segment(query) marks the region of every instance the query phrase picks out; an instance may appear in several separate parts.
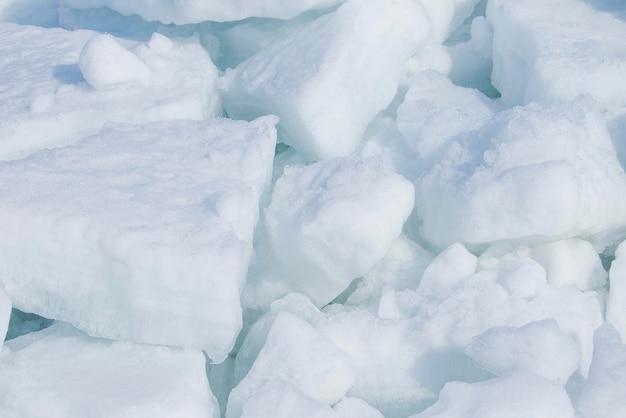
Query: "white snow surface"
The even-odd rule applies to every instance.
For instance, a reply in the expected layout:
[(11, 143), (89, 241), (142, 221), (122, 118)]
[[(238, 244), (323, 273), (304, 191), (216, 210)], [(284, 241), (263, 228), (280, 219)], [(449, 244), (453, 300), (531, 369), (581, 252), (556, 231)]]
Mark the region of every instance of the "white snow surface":
[[(143, 43), (128, 41), (86, 30), (70, 31), (0, 23), (0, 140), (0, 160), (20, 159), (37, 150), (72, 144), (82, 138), (98, 133), (107, 122), (118, 122), (139, 124), (165, 120), (181, 119), (198, 120), (217, 115), (221, 110), (214, 84), (219, 73), (206, 52), (195, 38), (165, 40), (163, 35), (155, 34), (149, 42)], [(173, 42), (172, 48), (163, 48), (162, 43)]]
[(0, 195), (12, 198), (0, 200), (0, 281), (18, 309), (69, 322), (92, 335), (159, 344), (189, 346), (204, 349), (214, 361), (222, 361), (230, 350), (241, 327), (241, 311), (239, 297), (252, 251), (252, 237), (258, 214), (259, 200), (271, 177), (271, 163), (276, 139), (275, 118), (271, 116), (250, 122), (224, 120), (164, 122), (140, 127), (126, 125), (112, 127), (73, 146), (35, 154), (27, 159), (0, 164)]
[(376, 115), (390, 104), (397, 91), (405, 61), (419, 49), (420, 44), (428, 35), (430, 26), (426, 15), (420, 4), (412, 0), (352, 0), (342, 5), (335, 13), (323, 16), (300, 30), (269, 46), (231, 70), (220, 80), (224, 104), (229, 116), (234, 118), (249, 119), (270, 113), (280, 116), (281, 140), (317, 160), (349, 155), (355, 148), (368, 125)]
[(93, 338), (88, 336), (66, 324), (59, 322), (40, 332), (23, 336), (5, 343), (10, 353), (0, 358), (0, 409), (4, 418), (44, 417), (55, 418), (78, 416), (98, 418), (145, 416), (156, 417), (219, 417), (219, 409), (205, 377), (205, 359), (200, 351), (144, 345)]
[(6, 336), (9, 324), (11, 314), (12, 304), (4, 289), (0, 286), (0, 353), (2, 349), (2, 343)]

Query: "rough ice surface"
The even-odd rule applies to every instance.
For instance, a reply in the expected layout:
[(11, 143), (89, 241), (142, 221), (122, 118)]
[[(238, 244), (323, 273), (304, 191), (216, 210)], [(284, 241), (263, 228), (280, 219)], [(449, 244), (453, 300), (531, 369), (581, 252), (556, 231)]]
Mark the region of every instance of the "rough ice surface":
[(147, 20), (156, 20), (166, 23), (174, 23), (179, 25), (209, 21), (216, 21), (221, 22), (241, 20), (252, 17), (261, 17), (279, 19), (290, 19), (310, 9), (329, 7), (342, 2), (342, 0), (266, 0), (262, 1), (254, 0), (231, 0), (219, 1), (191, 0), (182, 2), (174, 0), (59, 0), (63, 6), (85, 9), (93, 9), (107, 7), (125, 15), (137, 14)]
[(575, 413), (568, 396), (564, 389), (557, 384), (530, 374), (514, 374), (508, 376), (486, 381), (471, 384), (455, 382), (449, 383), (441, 391), (438, 401), (432, 406), (420, 414), (413, 415), (409, 418), (473, 418), (496, 417), (525, 418), (542, 418), (546, 417), (561, 418), (575, 418)]
[(45, 330), (9, 341), (5, 345), (6, 355), (0, 358), (0, 410), (5, 418), (37, 417), (61, 418), (71, 416), (108, 417), (122, 417), (139, 416), (162, 417), (182, 416), (189, 417), (219, 417), (219, 409), (205, 377), (205, 359), (200, 351), (151, 346), (92, 338), (66, 324), (57, 323)]
[(274, 186), (271, 202), (266, 211), (266, 223), (270, 244), (279, 267), (274, 280), (267, 278), (267, 282), (276, 281), (286, 289), (306, 294), (319, 306), (327, 304), (343, 291), (352, 280), (366, 274), (383, 258), (392, 244), (401, 234), (403, 225), (413, 208), (414, 189), (410, 182), (376, 159), (362, 159), (349, 157), (329, 160), (302, 167), (288, 167)]
[(569, 102), (580, 94), (590, 94), (606, 109), (623, 108), (626, 104), (626, 85), (621, 81), (626, 61), (626, 22), (613, 13), (602, 12), (603, 5), (610, 10), (611, 0), (559, 0), (547, 2), (540, 0), (490, 0), (487, 9), (487, 17), (493, 29), (493, 84), (502, 94), (503, 100), (510, 104), (523, 104), (535, 101), (545, 105), (561, 102)]
[(226, 413), (227, 418), (238, 418), (246, 408), (249, 399), (265, 386), (274, 382), (287, 382), (303, 394), (324, 404), (331, 405), (340, 400), (352, 385), (354, 381), (353, 365), (349, 357), (326, 337), (306, 322), (287, 312), (282, 312), (272, 319), (264, 342), (253, 363), (243, 378), (232, 391), (229, 397)]
[(583, 99), (570, 106), (547, 108), (534, 104), (515, 108), (499, 113), (479, 131), (461, 136), (450, 142), (436, 163), (416, 180), (416, 205), (419, 232), (422, 237), (437, 247), (444, 247), (456, 241), (468, 244), (482, 244), (500, 240), (514, 240), (537, 243), (544, 237), (568, 238), (578, 236), (602, 241), (603, 234), (626, 226), (626, 176), (618, 161), (603, 119)]
[(380, 1), (352, 0), (342, 5), (334, 14), (323, 16), (301, 30), (271, 45), (227, 73), (220, 81), (224, 94), (224, 105), (230, 117), (248, 119), (269, 113), (279, 116), (283, 141), (314, 159), (323, 159), (349, 155), (354, 150), (370, 121), (392, 101), (398, 88), (404, 62), (418, 49), (420, 43), (428, 34), (429, 24), (425, 13), (418, 3), (410, 0)]
[(153, 39), (145, 43), (124, 40), (86, 30), (70, 31), (0, 23), (0, 119), (0, 160), (18, 159), (38, 150), (71, 144), (84, 137), (98, 133), (107, 122), (140, 123), (178, 119), (198, 120), (221, 113), (214, 87), (218, 71), (198, 40), (193, 38), (172, 40), (172, 49), (163, 48), (161, 44), (167, 42), (162, 35), (154, 34)]
[(252, 249), (252, 237), (258, 214), (259, 200), (271, 176), (271, 164), (276, 138), (275, 117), (266, 117), (250, 123), (239, 121), (167, 122), (139, 127), (129, 125), (113, 127), (74, 146), (35, 154), (31, 158), (0, 164), (0, 195), (12, 198), (0, 200), (0, 279), (16, 308), (69, 322), (92, 335), (151, 343), (203, 348), (214, 361), (221, 361), (227, 356), (241, 327), (241, 312), (239, 299)]
[(0, 0), (0, 337), (0, 417), (115, 416), (394, 418), (455, 417), (612, 418), (626, 416), (626, 243), (626, 90), (622, 79), (626, 65), (626, 3), (622, 0), (183, 0)]

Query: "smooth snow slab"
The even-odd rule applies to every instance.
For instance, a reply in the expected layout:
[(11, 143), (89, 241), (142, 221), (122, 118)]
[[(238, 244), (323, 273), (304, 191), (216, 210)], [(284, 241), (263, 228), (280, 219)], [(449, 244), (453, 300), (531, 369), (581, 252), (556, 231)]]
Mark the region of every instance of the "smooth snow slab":
[(217, 70), (207, 53), (196, 38), (169, 39), (156, 33), (148, 43), (132, 42), (86, 30), (69, 31), (16, 25), (11, 23), (0, 23), (0, 156), (0, 160), (18, 159), (41, 149), (67, 145), (87, 136), (98, 133), (106, 122), (141, 123), (175, 119), (198, 120), (215, 115), (221, 111), (214, 88)]
[(197, 0), (180, 1), (176, 0), (61, 0), (60, 5), (80, 9), (91, 9), (107, 7), (124, 15), (136, 14), (147, 20), (157, 20), (167, 24), (174, 23), (178, 25), (211, 21), (224, 22), (241, 20), (252, 17), (260, 17), (280, 19), (290, 19), (308, 10), (328, 7), (342, 2), (343, 0), (230, 0), (217, 1)]
[(501, 93), (504, 101), (513, 105), (536, 101), (544, 105), (570, 101), (580, 94), (591, 94), (604, 108), (609, 109), (626, 106), (626, 85), (623, 81), (623, 75), (626, 70), (626, 22), (614, 14), (601, 12), (585, 0), (557, 0), (553, 1), (531, 0), (497, 0), (489, 2), (487, 10), (488, 21), (493, 28), (493, 64), (492, 83)]
[(456, 241), (471, 244), (482, 244), (502, 240), (515, 240), (534, 242), (554, 238), (583, 237), (594, 243), (610, 239), (606, 236), (626, 224), (626, 176), (618, 161), (602, 116), (583, 100), (569, 106), (542, 107), (536, 104), (518, 107), (499, 113), (479, 131), (459, 137), (447, 144), (440, 157), (416, 182), (416, 210), (419, 220), (416, 224), (422, 237), (437, 247), (443, 248)]
[(575, 414), (567, 393), (562, 387), (550, 381), (538, 377), (531, 374), (521, 373), (486, 381), (471, 384), (459, 382), (448, 383), (442, 390), (436, 403), (420, 414), (414, 415), (409, 418), (475, 418), (498, 417), (523, 418), (574, 418)]
[(220, 81), (224, 94), (224, 105), (230, 117), (248, 119), (271, 113), (279, 116), (284, 142), (316, 160), (349, 155), (360, 141), (367, 126), (378, 113), (389, 105), (396, 93), (405, 61), (418, 49), (421, 41), (427, 37), (429, 29), (428, 20), (422, 7), (412, 0), (352, 0), (339, 7), (334, 13), (322, 17), (301, 30), (266, 48), (227, 73)]
[(414, 191), (410, 182), (396, 173), (379, 160), (345, 157), (320, 162), (304, 167), (288, 167), (281, 178), (275, 184), (270, 205), (266, 210), (266, 224), (270, 242), (277, 262), (278, 275), (266, 278), (266, 285), (272, 280), (288, 290), (304, 293), (320, 306), (327, 304), (343, 291), (352, 280), (367, 273), (383, 258), (393, 243), (401, 234), (403, 225), (412, 211)]
[(73, 146), (38, 153), (26, 159), (0, 164), (0, 196), (6, 196), (0, 202), (0, 281), (18, 309), (69, 322), (91, 335), (150, 343), (201, 348), (216, 362), (223, 360), (231, 348), (241, 325), (239, 294), (248, 268), (260, 196), (270, 180), (275, 143), (275, 117), (266, 117), (250, 123), (227, 120), (162, 122), (138, 127), (127, 125), (110, 128)]
[(10, 354), (0, 358), (0, 414), (5, 418), (43, 417), (50, 418), (73, 417), (175, 417), (219, 417), (219, 407), (209, 387), (205, 372), (205, 359), (201, 351), (143, 345), (126, 342), (117, 342), (89, 337), (66, 324), (57, 323), (48, 329), (12, 340), (6, 344)]

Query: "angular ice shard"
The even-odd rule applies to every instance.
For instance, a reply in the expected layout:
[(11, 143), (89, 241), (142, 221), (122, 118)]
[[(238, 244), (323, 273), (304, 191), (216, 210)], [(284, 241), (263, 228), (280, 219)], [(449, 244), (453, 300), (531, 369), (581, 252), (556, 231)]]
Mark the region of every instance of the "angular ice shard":
[(117, 122), (138, 124), (173, 119), (199, 120), (216, 115), (222, 111), (213, 85), (219, 73), (197, 38), (169, 39), (157, 33), (146, 43), (124, 40), (86, 30), (68, 31), (0, 23), (0, 105), (0, 161), (22, 158), (34, 151), (71, 144), (84, 137), (98, 133), (107, 122)]
[(327, 304), (347, 287), (352, 280), (365, 274), (382, 259), (393, 242), (400, 236), (403, 225), (412, 210), (414, 191), (410, 182), (390, 169), (376, 159), (362, 159), (351, 157), (330, 160), (303, 167), (289, 167), (276, 183), (266, 215), (267, 228), (279, 269), (275, 279), (288, 289), (306, 294), (319, 306)]
[(240, 292), (252, 253), (252, 238), (258, 215), (259, 200), (270, 179), (276, 138), (275, 117), (268, 116), (252, 122), (224, 120), (163, 122), (138, 127), (127, 125), (115, 126), (72, 146), (34, 154), (29, 158), (0, 164), (0, 195), (8, 198), (0, 199), (0, 279), (16, 308), (71, 323), (90, 335), (148, 343), (201, 348), (216, 362), (223, 360), (231, 349), (241, 326)]
[(504, 101), (510, 105), (524, 104), (536, 101), (544, 105), (551, 105), (558, 102), (569, 102), (581, 94), (590, 94), (606, 109), (626, 106), (626, 85), (623, 80), (626, 63), (626, 22), (610, 13), (602, 13), (592, 6), (591, 1), (579, 0), (498, 0), (488, 2), (487, 17), (493, 29), (493, 64), (492, 83), (501, 93)]
[(456, 241), (468, 244), (482, 244), (502, 240), (515, 240), (535, 242), (551, 237), (558, 239), (578, 236), (589, 240), (594, 244), (610, 239), (604, 236), (626, 225), (626, 176), (617, 159), (614, 148), (601, 115), (593, 109), (593, 105), (583, 100), (569, 106), (542, 107), (536, 104), (515, 108), (499, 113), (478, 132), (458, 137), (448, 143), (440, 157), (416, 182), (416, 211), (420, 218), (416, 225), (424, 238), (437, 247), (443, 248)]
[(424, 11), (418, 2), (410, 0), (350, 0), (332, 14), (323, 16), (301, 30), (268, 47), (225, 74), (221, 81), (221, 87), (224, 91), (224, 105), (230, 117), (248, 120), (264, 114), (279, 115), (283, 141), (316, 160), (349, 155), (359, 142), (367, 126), (376, 115), (390, 103), (396, 94), (404, 63), (418, 48), (422, 40), (428, 35), (429, 23)]
[(34, 417), (58, 418), (74, 416), (99, 418), (140, 416), (153, 418), (179, 416), (194, 418), (219, 418), (219, 407), (209, 387), (205, 372), (205, 358), (200, 351), (146, 345), (92, 338), (66, 324), (59, 322), (45, 330), (18, 338), (5, 343), (10, 354), (0, 358), (0, 411), (5, 418)]
[(257, 333), (252, 334), (255, 341), (247, 343), (261, 346), (246, 375), (230, 393), (226, 414), (226, 418), (238, 418), (246, 408), (245, 404), (258, 392), (268, 385), (284, 382), (290, 384), (298, 391), (323, 405), (332, 405), (342, 398), (354, 382), (354, 369), (351, 359), (329, 339), (306, 322), (288, 312), (280, 312), (273, 318), (265, 319), (270, 324), (258, 324), (269, 327), (265, 339), (257, 338)]
[(342, 2), (343, 0), (225, 0), (218, 1), (210, 0), (190, 0), (184, 1), (174, 0), (60, 0), (62, 6), (84, 9), (107, 7), (125, 15), (136, 14), (147, 20), (157, 20), (167, 24), (174, 23), (178, 25), (208, 21), (223, 22), (241, 20), (252, 17), (262, 17), (280, 19), (290, 19), (308, 10), (329, 7)]

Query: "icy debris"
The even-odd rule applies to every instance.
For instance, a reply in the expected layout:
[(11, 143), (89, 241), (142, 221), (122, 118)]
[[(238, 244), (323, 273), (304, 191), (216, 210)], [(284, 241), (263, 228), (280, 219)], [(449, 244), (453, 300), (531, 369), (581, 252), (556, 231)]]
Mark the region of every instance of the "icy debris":
[(466, 349), (466, 353), (481, 367), (498, 376), (504, 375), (512, 372), (525, 371), (555, 382), (564, 387), (570, 376), (580, 367), (580, 349), (575, 340), (560, 329), (555, 320), (549, 319), (530, 323), (520, 327), (494, 327), (473, 339)]
[(34, 417), (58, 418), (72, 416), (87, 416), (96, 418), (140, 416), (161, 417), (183, 416), (188, 417), (219, 417), (219, 409), (207, 381), (205, 373), (205, 358), (200, 351), (134, 344), (127, 342), (111, 341), (89, 337), (66, 324), (57, 323), (45, 330), (9, 341), (6, 345), (11, 354), (0, 358), (0, 410), (5, 418)]
[(567, 394), (563, 388), (552, 382), (530, 374), (520, 373), (482, 382), (472, 384), (457, 382), (448, 383), (442, 390), (436, 403), (420, 414), (414, 415), (409, 418), (473, 418), (496, 417), (521, 418), (575, 418), (575, 413)]
[(27, 159), (0, 164), (0, 195), (12, 198), (0, 200), (0, 279), (16, 308), (71, 323), (91, 335), (150, 343), (201, 348), (216, 362), (223, 360), (232, 347), (241, 327), (241, 311), (239, 297), (252, 251), (252, 240), (262, 193), (269, 184), (276, 138), (275, 117), (268, 116), (252, 122), (224, 120), (163, 122), (139, 127), (125, 125), (110, 128), (73, 146), (36, 154)]
[[(271, 321), (264, 341), (257, 339), (251, 344), (262, 344), (261, 348), (245, 376), (232, 391), (229, 397), (226, 418), (238, 418), (244, 410), (243, 416), (247, 416), (246, 405), (251, 397), (260, 397), (257, 392), (262, 391), (264, 386), (277, 384), (276, 382), (288, 383), (303, 394), (326, 405), (332, 405), (342, 398), (354, 382), (354, 369), (350, 358), (330, 340), (306, 322), (287, 312), (280, 312), (273, 319), (268, 318), (264, 321)], [(258, 326), (268, 326), (262, 323)]]
[(578, 404), (578, 410), (584, 418), (610, 418), (626, 415), (626, 365), (626, 349), (619, 334), (609, 323), (606, 323), (596, 331), (594, 337), (594, 350), (593, 359), (587, 380), (580, 396)]
[(557, 0), (548, 2), (541, 0), (495, 0), (488, 3), (487, 18), (494, 31), (493, 46), (493, 84), (502, 94), (502, 100), (511, 105), (524, 104), (536, 101), (546, 106), (561, 102), (568, 103), (581, 94), (591, 94), (605, 110), (626, 107), (626, 84), (622, 83), (626, 58), (626, 22), (611, 13), (603, 13), (593, 8), (591, 2), (583, 0)]
[(483, 244), (501, 240), (514, 240), (530, 243), (545, 241), (547, 237), (559, 238), (582, 237), (600, 246), (606, 244), (606, 234), (614, 233), (626, 225), (626, 176), (616, 157), (614, 148), (601, 115), (594, 111), (593, 104), (583, 100), (568, 106), (558, 106), (546, 109), (534, 104), (515, 108), (499, 113), (478, 132), (456, 138), (448, 144), (438, 160), (416, 181), (416, 209), (418, 219), (415, 225), (421, 236), (433, 245), (442, 248), (456, 241), (468, 244)]
[(306, 294), (319, 306), (327, 304), (343, 291), (352, 280), (367, 273), (383, 258), (394, 241), (400, 236), (403, 225), (412, 210), (414, 191), (410, 182), (376, 159), (362, 159), (352, 157), (328, 160), (304, 167), (289, 167), (275, 184), (270, 205), (266, 211), (266, 223), (270, 241), (279, 269), (274, 279), (290, 290)]
[(225, 74), (220, 81), (225, 109), (230, 117), (248, 120), (269, 113), (279, 116), (281, 137), (284, 142), (316, 160), (349, 155), (360, 141), (367, 126), (376, 115), (391, 103), (397, 91), (404, 63), (419, 47), (421, 41), (428, 36), (429, 24), (423, 8), (414, 0), (351, 0), (329, 15), (323, 16), (302, 29), (269, 46)]
[[(220, 114), (221, 109), (214, 85), (218, 72), (208, 55), (196, 38), (165, 40), (163, 35), (154, 34), (152, 40), (144, 44), (84, 30), (70, 31), (0, 23), (0, 120), (0, 161), (22, 158), (35, 151), (72, 144), (82, 138), (98, 133), (107, 122), (142, 123), (175, 119), (198, 120)], [(161, 46), (169, 42), (173, 44), (171, 49)]]

